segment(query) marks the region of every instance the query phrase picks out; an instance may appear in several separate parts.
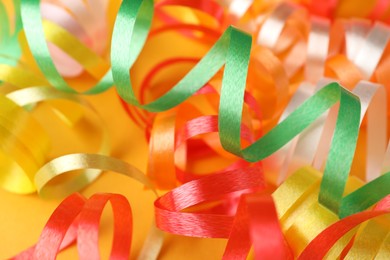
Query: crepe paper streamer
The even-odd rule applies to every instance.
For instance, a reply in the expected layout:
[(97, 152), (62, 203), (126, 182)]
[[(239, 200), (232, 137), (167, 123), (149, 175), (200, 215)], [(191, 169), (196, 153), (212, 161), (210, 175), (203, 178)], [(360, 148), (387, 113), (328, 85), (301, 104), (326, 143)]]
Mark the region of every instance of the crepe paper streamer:
[(228, 238), (233, 222), (233, 216), (217, 212), (203, 213), (181, 212), (186, 209), (204, 202), (209, 202), (222, 199), (230, 194), (241, 191), (250, 190), (260, 190), (264, 188), (264, 182), (262, 174), (261, 166), (255, 166), (211, 175), (195, 180), (186, 183), (170, 191), (155, 201), (155, 209), (156, 223), (157, 227), (164, 231), (175, 234), (196, 237), (223, 238)]
[[(18, 34), (22, 28), (21, 18), (20, 13), (20, 0), (13, 0), (12, 4), (8, 3), (8, 8), (11, 4), (14, 12), (13, 14), (7, 13), (7, 5), (0, 1), (0, 59), (0, 63), (4, 64), (15, 65), (16, 63), (16, 59), (18, 59), (21, 53), (17, 38)], [(11, 14), (15, 22), (11, 27), (11, 19), (8, 18)]]
[[(2, 183), (2, 187), (10, 191), (23, 194), (35, 192), (38, 187), (38, 193), (42, 187), (34, 186), (34, 178), (36, 174), (45, 162), (50, 140), (42, 128), (23, 107), (44, 101), (60, 99), (67, 100), (94, 111), (85, 101), (74, 95), (60, 92), (48, 87), (34, 87), (14, 91), (4, 96), (0, 96), (3, 104), (1, 123), (3, 143), (2, 151), (3, 149), (2, 161), (7, 172), (3, 174)], [(62, 181), (63, 188), (66, 195), (71, 191), (70, 187), (78, 190), (91, 182), (99, 176), (100, 171), (95, 171), (92, 173), (82, 173), (76, 178), (71, 178)], [(102, 142), (98, 151), (103, 154), (108, 154), (110, 149), (108, 141), (108, 136), (104, 126), (100, 126), (102, 129)], [(53, 192), (59, 194), (59, 190)], [(66, 118), (67, 114), (62, 115)]]
[(252, 243), (253, 243), (256, 259), (292, 259), (292, 251), (286, 243), (282, 232), (280, 226), (272, 197), (268, 195), (252, 193), (253, 194), (245, 194), (241, 196), (239, 205), (236, 214), (232, 229), (223, 257), (223, 259), (242, 259), (246, 258)]
[[(66, 209), (74, 207), (73, 198), (81, 195), (71, 195), (62, 202), (67, 204), (65, 210), (60, 209), (62, 205), (53, 214), (47, 225), (51, 227), (44, 230), (36, 247), (40, 246), (40, 250), (46, 248), (50, 248), (51, 254), (55, 256), (60, 248), (63, 249), (77, 238), (80, 257), (87, 259), (93, 256), (98, 256), (97, 232), (100, 215), (103, 208), (108, 199), (118, 196), (124, 198), (120, 195), (112, 195), (97, 194), (93, 196), (74, 213), (75, 215), (69, 219), (67, 225), (62, 224), (58, 219), (62, 219), (69, 214)], [(90, 170), (91, 174), (95, 169), (95, 176), (97, 176), (96, 169), (99, 172), (104, 170), (111, 171), (124, 175), (136, 180), (150, 189), (157, 197), (157, 193), (153, 185), (145, 175), (139, 170), (123, 161), (107, 156), (96, 154), (69, 154), (57, 158), (51, 161), (41, 168), (35, 178), (35, 182), (43, 197), (48, 194), (52, 197), (58, 193), (57, 189), (62, 188), (65, 192), (69, 192), (74, 188), (69, 184), (66, 188), (63, 183), (50, 185), (47, 185), (49, 181), (64, 174), (71, 171), (82, 170)], [(147, 241), (141, 251), (140, 259), (155, 259), (159, 252), (163, 242), (163, 236), (160, 231), (152, 227), (149, 233)], [(70, 226), (74, 220), (78, 231), (76, 235), (73, 231), (73, 237), (65, 240), (70, 242), (60, 247), (63, 237), (70, 227), (70, 231), (76, 227)], [(118, 238), (118, 244), (113, 246), (113, 250), (129, 252), (126, 248), (130, 248), (130, 244), (123, 243), (123, 248), (120, 241), (123, 240)], [(127, 229), (131, 226), (126, 224), (124, 229), (120, 228), (123, 237), (131, 236), (132, 231)], [(124, 217), (122, 210), (118, 209), (118, 213), (114, 209), (114, 218), (122, 221)], [(53, 234), (53, 230), (61, 230), (62, 234)], [(53, 236), (57, 237), (57, 241), (52, 240)], [(29, 249), (30, 254), (34, 253), (33, 249)], [(86, 240), (90, 241), (92, 239), (92, 243), (85, 243)], [(47, 238), (46, 232), (52, 234)], [(66, 203), (69, 199), (70, 206)], [(36, 250), (35, 248), (35, 254), (38, 254)]]

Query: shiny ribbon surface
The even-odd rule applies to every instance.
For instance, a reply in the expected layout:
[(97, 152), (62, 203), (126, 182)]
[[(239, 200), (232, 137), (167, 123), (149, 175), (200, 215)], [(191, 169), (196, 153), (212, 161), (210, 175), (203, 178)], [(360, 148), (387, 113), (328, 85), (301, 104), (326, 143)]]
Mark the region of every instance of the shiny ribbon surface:
[[(390, 174), (389, 111), (387, 101), (390, 84), (389, 69), (390, 5), (385, 1), (367, 1), (358, 5), (353, 1), (238, 1), (134, 0), (112, 1), (14, 0), (0, 2), (0, 164), (2, 171), (0, 186), (13, 197), (29, 194), (34, 200), (58, 203), (34, 246), (14, 255), (13, 259), (55, 259), (59, 253), (75, 244), (79, 259), (100, 259), (102, 243), (110, 245), (109, 259), (128, 259), (138, 253), (138, 259), (204, 258), (249, 259), (386, 259), (390, 257), (389, 200)], [(131, 200), (123, 194), (134, 190), (130, 184), (106, 181), (114, 176), (128, 176), (145, 186)], [(113, 231), (109, 238), (98, 231), (107, 228), (100, 224), (108, 201), (112, 205)], [(145, 215), (156, 219), (147, 232), (143, 232)], [(219, 237), (226, 240), (221, 246), (210, 247)], [(154, 194), (150, 202), (143, 194), (149, 190)], [(147, 233), (146, 241), (139, 243), (140, 233)], [(133, 204), (140, 204), (143, 208), (132, 212)], [(14, 232), (5, 228), (7, 236)], [(197, 255), (204, 249), (207, 255)]]

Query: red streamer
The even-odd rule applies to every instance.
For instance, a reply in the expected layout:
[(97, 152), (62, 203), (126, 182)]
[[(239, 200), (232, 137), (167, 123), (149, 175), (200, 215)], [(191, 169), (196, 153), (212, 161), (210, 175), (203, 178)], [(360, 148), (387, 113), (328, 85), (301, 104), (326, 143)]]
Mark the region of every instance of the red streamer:
[(373, 218), (381, 216), (390, 213), (390, 195), (379, 202), (373, 211), (366, 211), (355, 214), (347, 217), (337, 222), (330, 226), (322, 232), (313, 240), (309, 244), (301, 254), (298, 259), (323, 259), (327, 253), (338, 240), (349, 231), (360, 224), (364, 222)]
[(46, 260), (56, 259), (57, 254), (62, 250), (74, 243), (77, 239), (78, 250), (80, 259), (99, 259), (98, 235), (100, 219), (103, 210), (108, 201), (111, 203), (114, 217), (114, 229), (113, 242), (110, 259), (128, 259), (130, 253), (132, 230), (132, 215), (130, 205), (124, 196), (117, 194), (95, 194), (90, 199), (86, 200), (81, 194), (75, 193), (66, 198), (57, 208), (53, 213), (46, 224), (36, 245), (22, 252), (13, 258), (18, 260), (29, 259), (35, 259)]

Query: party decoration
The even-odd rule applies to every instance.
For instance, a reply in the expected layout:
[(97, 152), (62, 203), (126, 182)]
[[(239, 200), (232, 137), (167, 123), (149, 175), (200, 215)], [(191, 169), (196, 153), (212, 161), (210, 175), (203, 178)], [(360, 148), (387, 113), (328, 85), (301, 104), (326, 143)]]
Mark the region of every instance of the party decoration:
[[(106, 254), (110, 258), (130, 259), (184, 258), (261, 259), (385, 259), (390, 257), (389, 220), (390, 177), (389, 112), (387, 100), (389, 88), (389, 5), (384, 1), (367, 1), (357, 4), (351, 1), (293, 1), (136, 0), (110, 1), (15, 0), (0, 2), (0, 164), (2, 171), (0, 182), (3, 204), (8, 206), (0, 223), (1, 234), (24, 238), (13, 246), (18, 250), (1, 243), (0, 257), (16, 259), (55, 259), (59, 254), (84, 259), (99, 259)], [(41, 227), (28, 224), (48, 219), (39, 237), (28, 231), (25, 238), (18, 232), (13, 220), (37, 233)], [(112, 207), (113, 233), (107, 236), (106, 216), (104, 208), (109, 201)], [(143, 190), (121, 180), (128, 177), (142, 184)], [(27, 208), (34, 208), (34, 212), (24, 213)], [(184, 249), (187, 242), (192, 250)]]

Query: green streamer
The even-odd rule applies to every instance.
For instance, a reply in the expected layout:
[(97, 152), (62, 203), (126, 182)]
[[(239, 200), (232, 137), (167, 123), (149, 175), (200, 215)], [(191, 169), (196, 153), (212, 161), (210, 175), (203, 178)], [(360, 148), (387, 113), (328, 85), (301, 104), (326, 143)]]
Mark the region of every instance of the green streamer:
[(341, 203), (340, 211), (339, 215), (341, 219), (348, 216), (362, 211), (370, 207), (385, 197), (390, 194), (390, 172), (385, 174), (366, 184), (362, 187), (344, 197)]
[[(140, 0), (123, 1), (118, 13), (113, 32), (111, 53), (112, 73), (119, 95), (128, 103), (153, 112), (158, 112), (170, 109), (182, 103), (202, 87), (221, 69), (224, 64), (234, 66), (234, 60), (228, 60), (227, 54), (233, 51), (232, 41), (236, 44), (251, 41), (251, 37), (230, 26), (211, 49), (192, 69), (186, 76), (182, 79), (168, 92), (158, 99), (148, 104), (140, 104), (135, 95), (132, 86), (129, 71), (139, 52), (137, 46), (136, 40), (140, 38), (143, 39), (143, 36), (137, 36), (136, 31), (144, 33), (147, 22), (140, 24), (141, 28), (135, 28), (136, 24), (135, 19), (141, 12), (148, 16), (142, 20), (152, 17), (152, 1), (148, 0), (144, 1)], [(137, 7), (134, 11), (130, 7), (130, 2)], [(246, 48), (245, 52), (249, 52)]]
[(6, 64), (14, 66), (17, 64), (17, 60), (20, 58), (21, 52), (20, 46), (18, 40), (18, 35), (22, 28), (21, 18), (20, 11), (20, 0), (13, 0), (14, 9), (14, 13), (15, 23), (13, 32), (11, 32), (11, 26), (9, 18), (4, 5), (1, 1), (0, 4), (0, 64)]
[[(137, 41), (137, 30), (143, 34), (139, 38), (144, 39), (146, 25), (137, 28), (136, 20), (143, 12), (149, 19), (152, 14), (152, 10), (141, 5), (149, 5), (149, 1), (132, 1), (124, 0), (118, 14), (114, 29), (111, 56), (113, 76), (120, 96), (128, 103), (153, 112), (163, 111), (174, 107), (183, 102), (205, 84), (225, 65), (222, 86), (219, 113), (219, 128), (221, 143), (226, 150), (243, 158), (248, 161), (255, 162), (266, 158), (282, 147), (300, 133), (336, 103), (340, 101), (340, 108), (335, 131), (320, 190), (319, 201), (337, 214), (339, 212), (344, 190), (351, 166), (358, 136), (360, 113), (360, 103), (357, 97), (336, 83), (326, 86), (303, 104), (282, 122), (259, 140), (242, 151), (240, 142), (243, 100), (246, 82), (251, 45), (251, 38), (244, 33), (232, 27), (228, 28), (222, 36), (196, 66), (178, 83), (162, 97), (146, 105), (140, 104), (135, 95), (132, 87), (129, 71), (139, 52)], [(136, 7), (132, 11), (130, 2)]]
[[(70, 87), (57, 70), (52, 59), (45, 39), (40, 10), (40, 0), (22, 0), (21, 11), (23, 26), (29, 47), (30, 50), (41, 71), (45, 76), (52, 86), (62, 91), (70, 93), (78, 93), (71, 87)], [(87, 91), (81, 94), (97, 94), (105, 91), (113, 85), (111, 70), (109, 70), (97, 84)]]
[[(230, 26), (203, 58), (193, 67), (191, 71), (163, 96), (148, 104), (140, 104), (135, 95), (131, 82), (129, 70), (133, 65), (144, 45), (148, 34), (153, 16), (153, 0), (123, 0), (116, 19), (112, 38), (111, 51), (112, 77), (110, 70), (99, 84), (83, 94), (96, 94), (108, 89), (115, 82), (119, 95), (128, 103), (152, 112), (158, 112), (168, 110), (182, 103), (202, 87), (225, 65), (224, 69), (219, 112), (219, 127), (221, 143), (226, 150), (251, 162), (259, 161), (271, 155), (295, 137), (335, 104), (341, 102), (335, 130), (320, 189), (319, 201), (334, 212), (344, 216), (363, 209), (375, 203), (387, 193), (386, 189), (372, 197), (365, 203), (358, 205), (367, 195), (367, 190), (372, 191), (379, 182), (387, 183), (383, 187), (389, 186), (390, 181), (387, 177), (379, 178), (380, 181), (371, 183), (344, 198), (342, 196), (349, 173), (356, 145), (359, 127), (360, 111), (360, 103), (357, 97), (336, 83), (329, 84), (311, 97), (292, 113), (282, 122), (261, 138), (245, 149), (241, 149), (241, 128), (243, 100), (251, 48), (252, 37)], [(39, 7), (39, 0), (22, 0), (22, 17), (27, 39), (32, 53), (40, 68), (51, 84), (58, 89), (68, 92), (75, 92), (58, 73), (51, 58), (45, 41)]]

